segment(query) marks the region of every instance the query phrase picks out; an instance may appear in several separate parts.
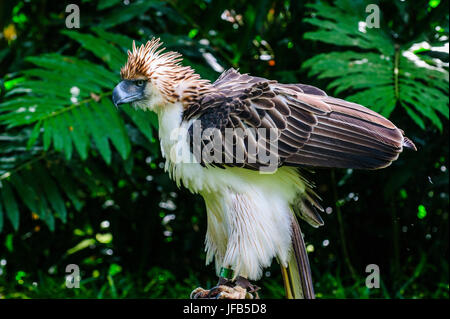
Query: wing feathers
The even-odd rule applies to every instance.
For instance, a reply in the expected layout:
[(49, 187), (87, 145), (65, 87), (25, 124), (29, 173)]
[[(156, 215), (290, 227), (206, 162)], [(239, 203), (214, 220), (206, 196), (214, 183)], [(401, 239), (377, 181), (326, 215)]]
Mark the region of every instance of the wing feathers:
[(315, 126), (318, 122), (317, 118), (314, 114), (307, 112), (302, 112), (300, 111), (296, 108), (292, 108), (291, 111), (291, 116), (298, 120), (303, 122), (307, 125)]
[(286, 116), (292, 115), (291, 114), (291, 110), (286, 103), (285, 103), (280, 99), (276, 97), (275, 96), (272, 100), (272, 101), (274, 104), (276, 109), (282, 114)]
[[(388, 120), (374, 111), (357, 104), (328, 96), (322, 90), (303, 84), (282, 84), (261, 78), (238, 73), (235, 69), (230, 69), (222, 74), (212, 86), (218, 91), (209, 93), (198, 102), (191, 104), (185, 112), (184, 119), (195, 118), (206, 120), (207, 127), (215, 127), (222, 130), (227, 126), (240, 129), (253, 128), (278, 129), (278, 156), (280, 165), (287, 165), (373, 169), (385, 167), (398, 158), (399, 153), (405, 148), (415, 149), (414, 143), (403, 135), (403, 132)], [(249, 147), (262, 146), (268, 153), (270, 149), (267, 132), (263, 142), (252, 136), (243, 137), (235, 136), (234, 146), (228, 145), (224, 151), (229, 158), (237, 148), (245, 153), (245, 160), (255, 160), (256, 163), (244, 163), (245, 167), (256, 169), (262, 164), (257, 161), (256, 154), (249, 154)], [(229, 119), (223, 119), (222, 114)]]
[(415, 145), (409, 138), (405, 137), (404, 136), (403, 142), (403, 146), (409, 149), (411, 149), (415, 151), (417, 151), (417, 149)]

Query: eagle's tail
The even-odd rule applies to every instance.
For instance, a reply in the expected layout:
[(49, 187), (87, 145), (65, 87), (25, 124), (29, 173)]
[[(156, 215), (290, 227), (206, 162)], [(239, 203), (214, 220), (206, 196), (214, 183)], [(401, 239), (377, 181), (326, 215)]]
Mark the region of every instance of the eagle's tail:
[(291, 256), (289, 260), (287, 268), (281, 266), (282, 275), (284, 283), (286, 295), (287, 299), (314, 299), (315, 297), (312, 281), (311, 272), (307, 252), (299, 224), (295, 216), (292, 216), (292, 249)]

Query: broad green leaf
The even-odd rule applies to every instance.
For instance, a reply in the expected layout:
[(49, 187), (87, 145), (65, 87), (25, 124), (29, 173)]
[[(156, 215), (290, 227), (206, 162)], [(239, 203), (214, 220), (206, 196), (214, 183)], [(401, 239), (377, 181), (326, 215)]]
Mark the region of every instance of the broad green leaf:
[(350, 100), (362, 104), (387, 117), (393, 112), (396, 106), (402, 107), (407, 115), (422, 128), (427, 127), (422, 119), (427, 119), (442, 132), (443, 127), (440, 115), (448, 120), (449, 116), (448, 87), (449, 83), (448, 69), (444, 69), (431, 59), (412, 53), (409, 49), (412, 45), (424, 41), (420, 38), (402, 47), (395, 45), (399, 41), (387, 36), (391, 31), (378, 28), (366, 28), (365, 22), (366, 14), (364, 8), (369, 2), (363, 1), (356, 3), (346, 0), (338, 0), (331, 5), (324, 2), (318, 2), (306, 5), (313, 10), (313, 15), (304, 21), (314, 26), (315, 30), (304, 34), (305, 38), (334, 45), (343, 48), (349, 48), (355, 51), (341, 51), (324, 53), (317, 55), (303, 63), (302, 68), (309, 68), (309, 75), (330, 81), (328, 86), (336, 95), (343, 94)]
[(85, 49), (90, 51), (93, 53), (108, 65), (111, 70), (119, 71), (121, 66), (126, 62), (127, 56), (125, 55), (118, 49), (113, 45), (109, 44), (106, 40), (94, 36), (89, 34), (85, 34), (75, 31), (63, 30), (62, 33), (82, 44)]
[(113, 104), (109, 98), (103, 98), (100, 105), (95, 105), (97, 110), (101, 112), (99, 116), (102, 116), (105, 123), (106, 123), (105, 127), (108, 131), (108, 135), (116, 148), (119, 152), (122, 158), (125, 159), (129, 156), (131, 149), (131, 145), (122, 119), (119, 115), (118, 110)]
[(142, 15), (151, 8), (158, 8), (164, 6), (163, 2), (155, 0), (138, 0), (138, 1), (131, 3), (128, 5), (122, 5), (119, 7), (113, 9), (107, 16), (103, 18), (99, 24), (100, 27), (105, 28), (109, 28), (119, 24), (122, 24), (140, 15)]
[(43, 141), (44, 145), (44, 149), (46, 152), (49, 148), (51, 144), (52, 136), (52, 134), (50, 122), (49, 120), (45, 120), (44, 123), (43, 127), (44, 129)]
[(77, 79), (83, 83), (91, 83), (95, 85), (99, 85), (100, 87), (109, 89), (114, 86), (117, 74), (112, 72), (101, 66), (88, 61), (69, 56), (64, 56), (53, 53), (46, 54), (36, 57), (29, 57), (25, 59), (34, 64), (47, 69), (60, 71), (65, 78), (69, 78), (75, 80), (74, 86), (76, 86)]
[(72, 156), (72, 152), (73, 148), (70, 132), (72, 128), (69, 122), (66, 121), (67, 116), (67, 112), (63, 112), (65, 113), (61, 113), (61, 115), (57, 117), (56, 121), (58, 122), (58, 131), (62, 138), (63, 142), (63, 149), (66, 159), (66, 160), (70, 160)]
[(50, 170), (51, 174), (55, 177), (58, 182), (60, 187), (71, 201), (76, 210), (80, 211), (83, 206), (83, 202), (80, 198), (80, 192), (79, 187), (72, 178), (69, 171), (64, 172), (62, 167), (56, 166)]
[(53, 180), (46, 170), (40, 165), (36, 165), (34, 171), (41, 182), (48, 201), (56, 213), (65, 224), (67, 215), (65, 204), (60, 192), (59, 192), (58, 188)]
[(87, 131), (85, 123), (80, 112), (80, 108), (74, 108), (69, 113), (65, 113), (66, 118), (66, 122), (70, 125), (70, 133), (76, 149), (83, 160), (87, 159), (90, 142)]
[(42, 121), (38, 121), (34, 126), (33, 130), (27, 143), (27, 149), (30, 149), (35, 143), (40, 134), (40, 130), (42, 125)]
[(133, 39), (124, 35), (116, 33), (109, 32), (104, 30), (104, 29), (95, 27), (97, 28), (92, 29), (99, 37), (111, 42), (125, 49), (131, 49), (132, 43), (133, 43)]
[(405, 104), (403, 104), (403, 106), (408, 114), (421, 129), (425, 130), (426, 128), (425, 124), (421, 118), (409, 107)]
[(95, 113), (91, 108), (90, 104), (87, 104), (80, 109), (83, 119), (87, 125), (97, 147), (99, 152), (107, 164), (111, 164), (111, 152), (106, 132), (104, 132), (104, 128), (99, 123), (98, 116), (102, 116)]
[(36, 194), (36, 199), (38, 202), (38, 209), (36, 212), (40, 219), (44, 221), (51, 231), (55, 230), (54, 218), (48, 202), (46, 194), (43, 187), (41, 179), (37, 179), (35, 171), (27, 171), (22, 172), (22, 177), (25, 184), (29, 185), (34, 191)]
[(20, 197), (24, 202), (30, 210), (32, 212), (39, 214), (40, 209), (38, 201), (39, 198), (33, 188), (26, 184), (24, 180), (17, 174), (13, 174), (10, 178), (10, 182), (15, 188)]
[(121, 107), (121, 108), (131, 119), (136, 125), (142, 133), (146, 136), (148, 140), (152, 142), (153, 140), (152, 128), (152, 124), (154, 124), (151, 119), (150, 112), (145, 112), (141, 110), (136, 110), (131, 107), (128, 104)]
[(62, 127), (60, 120), (54, 117), (50, 117), (52, 118), (47, 119), (48, 124), (52, 133), (52, 138), (54, 149), (59, 152), (62, 152), (64, 145), (64, 141), (63, 134), (65, 133)]

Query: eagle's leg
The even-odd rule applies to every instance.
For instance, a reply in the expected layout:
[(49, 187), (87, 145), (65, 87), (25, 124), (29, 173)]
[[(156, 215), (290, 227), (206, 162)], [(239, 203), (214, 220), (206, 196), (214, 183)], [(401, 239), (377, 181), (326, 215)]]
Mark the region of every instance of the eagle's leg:
[(259, 296), (257, 292), (260, 288), (257, 286), (250, 283), (246, 278), (239, 276), (234, 282), (224, 277), (219, 277), (219, 280), (216, 286), (208, 290), (204, 289), (200, 287), (192, 291), (190, 297), (192, 299), (259, 299)]

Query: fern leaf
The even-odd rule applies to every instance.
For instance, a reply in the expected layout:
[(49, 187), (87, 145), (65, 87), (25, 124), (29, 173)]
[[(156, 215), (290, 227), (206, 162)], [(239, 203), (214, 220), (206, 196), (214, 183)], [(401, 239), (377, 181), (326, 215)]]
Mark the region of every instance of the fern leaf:
[(110, 99), (103, 98), (101, 101), (101, 105), (98, 105), (103, 112), (104, 116), (104, 122), (107, 123), (106, 129), (108, 129), (108, 134), (113, 144), (119, 152), (122, 158), (125, 159), (129, 156), (131, 149), (131, 145), (122, 119), (119, 115), (118, 111), (115, 107)]
[(49, 175), (47, 171), (40, 165), (36, 165), (34, 171), (37, 177), (41, 180), (44, 191), (47, 199), (50, 204), (53, 208), (53, 209), (59, 217), (65, 224), (67, 216), (67, 213), (64, 201), (61, 194), (58, 189), (58, 188), (53, 180)]
[(65, 113), (66, 118), (67, 117), (66, 121), (71, 125), (70, 133), (76, 149), (82, 159), (84, 160), (88, 157), (88, 153), (90, 142), (86, 128), (85, 123), (82, 118), (79, 108), (75, 108), (70, 111), (70, 113)]
[(111, 163), (111, 152), (107, 136), (103, 131), (103, 127), (98, 124), (97, 117), (91, 109), (90, 107), (84, 107), (80, 109), (83, 119), (87, 125), (92, 135), (94, 142), (98, 149), (105, 162), (109, 164)]
[(41, 127), (42, 125), (42, 121), (39, 121), (34, 125), (33, 130), (27, 143), (27, 149), (30, 149), (34, 144), (39, 136)]
[(448, 70), (424, 60), (418, 55), (411, 51), (411, 44), (418, 44), (421, 39), (416, 39), (403, 46), (396, 44), (394, 39), (388, 36), (389, 32), (378, 28), (365, 28), (365, 22), (366, 14), (364, 8), (371, 2), (365, 1), (356, 4), (347, 0), (336, 0), (333, 6), (323, 2), (306, 5), (313, 11), (313, 16), (304, 21), (318, 28), (314, 31), (305, 33), (304, 38), (331, 44), (345, 48), (352, 48), (352, 51), (322, 53), (304, 62), (302, 67), (309, 69), (309, 75), (322, 79), (330, 80), (328, 88), (333, 90), (336, 95), (346, 92), (346, 98), (369, 107), (385, 116), (389, 116), (398, 105), (404, 109), (406, 114), (423, 130), (426, 126), (423, 119), (428, 120), (442, 132), (443, 126), (440, 116), (449, 119), (448, 89), (449, 81)]
[(79, 212), (84, 205), (84, 203), (81, 199), (80, 192), (77, 188), (76, 183), (69, 173), (69, 172), (63, 170), (63, 167), (59, 166), (53, 166), (51, 172), (51, 173), (59, 183), (58, 184), (70, 200), (76, 210)]
[(61, 32), (66, 35), (80, 43), (85, 49), (90, 51), (106, 63), (111, 70), (120, 70), (121, 66), (126, 62), (126, 56), (118, 49), (114, 46), (109, 44), (106, 40), (94, 36), (89, 34), (84, 34), (77, 31), (71, 31), (65, 30)]
[(157, 127), (157, 125), (155, 125), (156, 121), (155, 119), (151, 120), (152, 117), (151, 113), (133, 109), (128, 105), (124, 105), (121, 109), (125, 112), (147, 138), (149, 141), (153, 141), (152, 126), (151, 124), (153, 123), (153, 127)]

